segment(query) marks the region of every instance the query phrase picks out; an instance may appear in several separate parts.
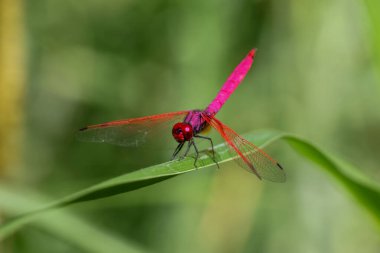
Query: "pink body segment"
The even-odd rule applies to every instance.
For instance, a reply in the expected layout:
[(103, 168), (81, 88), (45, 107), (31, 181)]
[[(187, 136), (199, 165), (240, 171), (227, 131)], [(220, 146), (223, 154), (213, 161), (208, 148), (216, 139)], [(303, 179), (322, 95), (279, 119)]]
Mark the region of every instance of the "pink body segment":
[(218, 112), (234, 91), (239, 85), (244, 78), (251, 67), (255, 56), (256, 49), (252, 49), (244, 59), (240, 63), (234, 70), (225, 83), (213, 101), (207, 107), (204, 112), (210, 116), (214, 116)]

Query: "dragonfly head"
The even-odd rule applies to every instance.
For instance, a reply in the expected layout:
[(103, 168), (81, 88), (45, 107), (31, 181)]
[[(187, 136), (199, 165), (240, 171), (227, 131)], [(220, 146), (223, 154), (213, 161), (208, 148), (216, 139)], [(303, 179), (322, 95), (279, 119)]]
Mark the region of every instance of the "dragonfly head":
[(172, 134), (175, 140), (180, 143), (191, 140), (193, 137), (193, 129), (191, 125), (187, 123), (179, 122), (174, 125), (172, 129)]

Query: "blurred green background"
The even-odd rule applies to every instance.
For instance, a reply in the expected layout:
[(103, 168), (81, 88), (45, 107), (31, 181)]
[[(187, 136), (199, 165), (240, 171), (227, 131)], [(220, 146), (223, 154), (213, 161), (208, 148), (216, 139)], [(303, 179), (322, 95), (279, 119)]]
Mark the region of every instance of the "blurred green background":
[[(259, 48), (252, 71), (217, 116), (239, 133), (265, 128), (277, 129), (301, 135), (358, 167), (369, 177), (380, 180), (379, 166), (380, 124), (380, 4), (378, 0), (284, 1), (257, 0), (219, 1), (195, 1), (59, 0), (0, 0), (0, 167), (2, 188), (16, 189), (24, 197), (40, 196), (45, 199), (55, 199), (115, 176), (169, 159), (171, 153), (144, 149), (133, 150), (102, 144), (80, 143), (75, 138), (76, 130), (85, 125), (180, 110), (203, 108), (211, 101), (229, 74), (252, 47)], [(133, 192), (106, 199), (76, 205), (65, 209), (109, 236), (149, 252), (380, 252), (380, 228), (331, 177), (295, 154), (286, 144), (276, 143), (267, 149), (284, 166), (288, 178), (285, 184), (262, 182), (233, 165), (197, 171)], [(50, 231), (31, 224), (0, 244), (0, 252), (84, 252), (88, 251)], [(0, 209), (0, 222), (16, 214)], [(84, 233), (78, 240), (89, 241), (96, 239)], [(117, 252), (110, 244), (108, 252)]]

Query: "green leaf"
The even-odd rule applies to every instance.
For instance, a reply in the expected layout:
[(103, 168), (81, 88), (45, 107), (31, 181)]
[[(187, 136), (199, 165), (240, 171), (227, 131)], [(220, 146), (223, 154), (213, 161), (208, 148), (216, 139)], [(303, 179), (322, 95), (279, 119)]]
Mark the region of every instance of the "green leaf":
[(357, 201), (371, 213), (380, 226), (380, 189), (378, 185), (359, 174), (359, 170), (355, 168), (351, 165), (323, 152), (318, 148), (310, 143), (300, 138), (290, 135), (284, 135), (283, 137), (297, 152), (319, 165), (320, 167), (325, 169), (353, 195)]
[(375, 54), (374, 58), (377, 64), (377, 74), (380, 75), (380, 17), (378, 14), (378, 10), (380, 10), (380, 2), (377, 0), (363, 0), (364, 4), (367, 8), (368, 18), (369, 16), (370, 21), (369, 23), (372, 29), (373, 49), (373, 50)]
[[(119, 176), (70, 195), (34, 211), (15, 218), (9, 221), (0, 227), (0, 239), (4, 238), (24, 225), (36, 219), (43, 213), (52, 209), (86, 201), (99, 199), (134, 190), (168, 179), (175, 176), (195, 170), (193, 163), (193, 159), (188, 157), (180, 161), (173, 161), (149, 167)], [(341, 162), (321, 150), (309, 142), (293, 135), (274, 131), (262, 131), (258, 133), (245, 135), (246, 140), (253, 141), (258, 146), (262, 147), (280, 139), (284, 140), (288, 143), (300, 154), (304, 157), (314, 162), (334, 176), (333, 178), (344, 186), (375, 218), (380, 224), (380, 191), (378, 186), (364, 179), (357, 175), (359, 170), (355, 169), (343, 162)], [(228, 151), (228, 147), (224, 144), (215, 147), (218, 163), (223, 163), (233, 159)], [(215, 165), (209, 153), (206, 151), (199, 159), (199, 165), (198, 169), (202, 169)]]
[[(98, 228), (87, 222), (82, 218), (72, 214), (66, 209), (56, 209), (43, 215), (35, 216), (35, 224), (44, 230), (64, 240), (86, 252), (108, 253), (109, 252), (132, 253), (146, 252), (125, 238), (121, 238), (117, 235), (104, 230), (103, 228)], [(23, 190), (17, 189), (3, 184), (0, 188), (0, 208), (4, 214), (11, 214), (24, 212), (41, 205), (46, 202), (46, 198), (36, 194), (32, 194), (29, 190)], [(20, 228), (23, 223), (21, 218), (21, 222), (16, 222), (9, 232), (15, 231), (16, 228)], [(31, 219), (25, 220), (23, 221), (33, 221)], [(6, 230), (2, 230), (6, 233)]]

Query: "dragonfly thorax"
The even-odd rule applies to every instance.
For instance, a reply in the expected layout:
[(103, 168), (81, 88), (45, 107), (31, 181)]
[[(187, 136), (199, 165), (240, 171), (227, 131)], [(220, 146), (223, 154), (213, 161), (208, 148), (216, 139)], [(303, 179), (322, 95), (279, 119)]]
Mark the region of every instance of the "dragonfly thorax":
[(190, 141), (193, 137), (194, 133), (193, 132), (193, 128), (190, 124), (181, 122), (179, 122), (174, 125), (172, 129), (172, 134), (174, 138), (177, 142), (182, 143), (186, 141)]
[(194, 135), (195, 135), (201, 132), (207, 127), (207, 123), (203, 117), (208, 115), (204, 115), (204, 112), (200, 110), (193, 110), (188, 113), (183, 122), (186, 123), (190, 124), (192, 126)]

